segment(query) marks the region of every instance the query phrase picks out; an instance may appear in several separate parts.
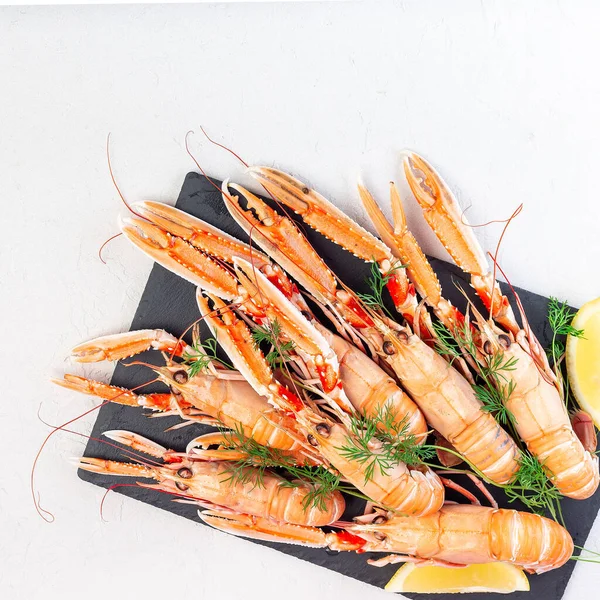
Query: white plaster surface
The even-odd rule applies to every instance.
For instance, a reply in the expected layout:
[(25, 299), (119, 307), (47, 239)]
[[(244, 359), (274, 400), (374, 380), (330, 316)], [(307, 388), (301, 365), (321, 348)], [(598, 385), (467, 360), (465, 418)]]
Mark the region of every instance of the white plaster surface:
[[(35, 482), (44, 506), (57, 517), (52, 525), (44, 523), (33, 510), (29, 481), (32, 461), (48, 429), (37, 419), (38, 408), (45, 420), (58, 425), (94, 405), (93, 400), (53, 387), (47, 380), (68, 370), (108, 379), (111, 365), (81, 368), (64, 361), (71, 347), (85, 338), (127, 329), (152, 265), (120, 238), (105, 250), (106, 266), (97, 259), (98, 247), (116, 231), (117, 214), (124, 212), (107, 173), (105, 137), (111, 131), (114, 171), (128, 199), (174, 201), (185, 173), (194, 167), (182, 148), (185, 131), (204, 125), (213, 136), (235, 149), (250, 162), (274, 164), (303, 176), (361, 222), (367, 222), (356, 197), (355, 182), (359, 174), (386, 203), (388, 180), (399, 177), (399, 150), (408, 147), (424, 153), (451, 183), (474, 224), (508, 216), (521, 201), (526, 208), (509, 230), (499, 259), (515, 284), (580, 303), (600, 294), (600, 261), (598, 184), (600, 79), (598, 75), (600, 6), (592, 1), (410, 1), (390, 3), (105, 6), (0, 8), (0, 302), (2, 381), (0, 412), (0, 597), (9, 599), (202, 598), (384, 598), (384, 593), (355, 581), (186, 521), (117, 495), (107, 498), (104, 524), (98, 515), (102, 490), (81, 482), (67, 458), (81, 454), (84, 440), (65, 434), (55, 435), (41, 456)], [(239, 163), (197, 135), (191, 141), (196, 154), (210, 174), (246, 180)], [(565, 598), (594, 598), (600, 586), (600, 567), (579, 563)], [(444, 256), (412, 207), (409, 220), (428, 251)], [(478, 232), (487, 250), (494, 248), (498, 227)], [(595, 527), (588, 545), (600, 550), (600, 530)], [(74, 426), (89, 432), (93, 414)]]

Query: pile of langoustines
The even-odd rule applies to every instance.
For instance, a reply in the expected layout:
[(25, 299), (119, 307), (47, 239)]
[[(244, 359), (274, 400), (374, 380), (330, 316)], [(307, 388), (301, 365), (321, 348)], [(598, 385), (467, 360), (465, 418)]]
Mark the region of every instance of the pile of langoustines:
[[(251, 167), (249, 171), (282, 210), (276, 210), (243, 187), (225, 181), (221, 191), (227, 210), (252, 239), (251, 247), (192, 216), (164, 204), (143, 201), (132, 208), (136, 216), (122, 220), (122, 233), (155, 261), (196, 285), (200, 316), (216, 337), (202, 340), (195, 326), (191, 345), (162, 330), (136, 331), (99, 338), (74, 348), (72, 357), (81, 362), (122, 359), (151, 348), (164, 352), (166, 365), (152, 368), (171, 393), (142, 395), (73, 375), (65, 375), (60, 385), (120, 403), (176, 414), (183, 419), (212, 424), (218, 428), (191, 441), (185, 453), (171, 451), (130, 431), (106, 431), (106, 437), (155, 458), (127, 463), (84, 457), (80, 465), (88, 471), (156, 480), (155, 488), (198, 502), (201, 520), (223, 531), (252, 538), (340, 550), (384, 553), (375, 565), (409, 561), (443, 565), (507, 562), (537, 574), (562, 566), (573, 554), (573, 540), (561, 523), (560, 498), (588, 499), (600, 483), (593, 421), (580, 410), (571, 419), (566, 406), (560, 342), (546, 354), (521, 313), (519, 325), (476, 238), (446, 184), (423, 158), (409, 153), (403, 158), (404, 175), (430, 226), (470, 281), (487, 310), (484, 315), (469, 302), (464, 314), (443, 297), (438, 279), (406, 224), (399, 191), (391, 184), (393, 227), (364, 186), (359, 186), (360, 198), (382, 240), (375, 238), (315, 191), (293, 177), (271, 168)], [(357, 294), (340, 282), (285, 213), (289, 209), (330, 240), (372, 265), (369, 294)], [(340, 520), (345, 509), (344, 492), (368, 500), (366, 513), (349, 522)], [(550, 320), (574, 336), (568, 306), (552, 301)], [(524, 503), (531, 512), (499, 509), (493, 495), (496, 489)], [(452, 477), (467, 474), (490, 504), (488, 508)], [(461, 491), (466, 503), (445, 503), (445, 488)], [(389, 294), (397, 311), (386, 309), (383, 296)], [(216, 352), (217, 341), (227, 358)]]

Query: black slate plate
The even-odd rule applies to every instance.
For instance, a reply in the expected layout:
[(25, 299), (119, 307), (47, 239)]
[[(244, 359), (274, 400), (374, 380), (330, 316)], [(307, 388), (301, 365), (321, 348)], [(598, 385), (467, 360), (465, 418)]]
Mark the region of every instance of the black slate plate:
[[(132, 323), (131, 329), (162, 328), (179, 336), (198, 316), (193, 286), (155, 264)], [(195, 425), (166, 433), (165, 429), (179, 422), (178, 418), (146, 418), (141, 409), (107, 404), (100, 409), (92, 434), (96, 439), (106, 430), (121, 429), (134, 431), (175, 450), (182, 451), (190, 439), (209, 429), (205, 426)], [(375, 568), (367, 565), (368, 554), (340, 553), (265, 542), (256, 542), (379, 587), (384, 587), (398, 567)], [(243, 240), (248, 238), (230, 217), (219, 194), (207, 179), (195, 173), (190, 173), (186, 177), (176, 206)], [(369, 272), (369, 267), (305, 226), (307, 236), (322, 256), (351, 288), (365, 292), (364, 281)], [(587, 501), (565, 500), (563, 506), (565, 522), (577, 545), (583, 546), (600, 506), (599, 493)], [(512, 599), (561, 600), (575, 563), (570, 560), (563, 568), (538, 576), (530, 576), (531, 593), (514, 593)], [(143, 488), (125, 487), (116, 491), (192, 520), (199, 521), (194, 507), (173, 502), (170, 496)], [(519, 289), (519, 293), (533, 329), (544, 346), (550, 345), (550, 331), (545, 319), (548, 298)], [(454, 266), (439, 260), (431, 259), (441, 281), (446, 295), (459, 307), (464, 306), (464, 299), (453, 284), (458, 281), (467, 290), (468, 284), (463, 273)], [(151, 373), (144, 367), (117, 364), (112, 384), (131, 388), (151, 379)], [(124, 460), (118, 451), (92, 440), (86, 447), (85, 456)], [(78, 474), (83, 480), (106, 488), (115, 483), (115, 479), (79, 470)], [(148, 352), (138, 356), (140, 360), (157, 364), (163, 362), (159, 353)], [(497, 595), (478, 593), (469, 595), (470, 600), (490, 600)], [(414, 595), (425, 600), (444, 600), (444, 595)], [(347, 512), (359, 513), (362, 507), (351, 501)], [(501, 506), (509, 506), (497, 490), (493, 491)], [(145, 391), (159, 391), (160, 387), (150, 388)]]

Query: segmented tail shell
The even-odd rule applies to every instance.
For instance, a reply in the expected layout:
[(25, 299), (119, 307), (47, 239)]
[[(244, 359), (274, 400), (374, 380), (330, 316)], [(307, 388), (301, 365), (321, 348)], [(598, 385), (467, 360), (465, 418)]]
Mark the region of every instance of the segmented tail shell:
[(438, 513), (420, 518), (396, 516), (382, 522), (373, 521), (366, 524), (354, 524), (348, 527), (349, 531), (362, 537), (368, 541), (365, 550), (406, 555), (426, 560), (430, 559), (461, 565), (489, 563), (499, 561), (513, 564), (530, 572), (541, 573), (560, 567), (572, 556), (574, 545), (569, 532), (555, 521), (534, 514), (508, 509), (501, 509), (472, 505), (444, 505)]
[(573, 540), (566, 529), (554, 521), (538, 515), (507, 509), (499, 509), (492, 512), (489, 534), (491, 556), (496, 560), (512, 563), (522, 567), (531, 572), (542, 573), (562, 566), (573, 554)]
[(425, 416), (428, 423), (456, 448), (458, 452), (496, 483), (503, 484), (508, 483), (519, 469), (519, 451), (514, 441), (489, 413), (483, 411), (481, 405), (468, 381), (439, 355), (414, 334), (393, 343), (396, 351), (389, 359), (403, 386), (413, 398)]

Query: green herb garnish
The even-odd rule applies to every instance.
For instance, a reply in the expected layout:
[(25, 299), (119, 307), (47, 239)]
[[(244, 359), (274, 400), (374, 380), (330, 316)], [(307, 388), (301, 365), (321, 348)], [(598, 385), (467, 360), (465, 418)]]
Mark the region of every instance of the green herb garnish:
[(238, 450), (246, 454), (245, 458), (231, 463), (228, 476), (224, 481), (245, 484), (252, 483), (254, 487), (264, 487), (264, 475), (267, 470), (277, 469), (287, 478), (281, 485), (287, 487), (298, 487), (303, 482), (312, 484), (312, 488), (303, 500), (303, 509), (308, 510), (312, 507), (322, 510), (326, 510), (326, 500), (331, 493), (338, 490), (364, 498), (364, 496), (352, 489), (341, 484), (341, 475), (334, 469), (328, 469), (322, 466), (315, 467), (296, 464), (293, 457), (276, 448), (260, 445), (254, 440), (245, 436), (242, 429), (239, 425), (232, 431), (222, 429), (225, 440), (225, 447)]
[(569, 385), (567, 377), (561, 368), (561, 364), (565, 354), (566, 346), (565, 341), (558, 336), (571, 336), (579, 338), (584, 338), (584, 330), (580, 330), (573, 327), (571, 323), (575, 315), (566, 302), (560, 302), (556, 297), (550, 297), (548, 307), (548, 320), (553, 333), (550, 349), (546, 351), (552, 362), (552, 367), (557, 378), (566, 404), (568, 404), (570, 399), (569, 392)]
[(392, 268), (384, 275), (373, 257), (371, 265), (371, 275), (364, 281), (372, 292), (363, 294), (359, 292), (358, 296), (364, 304), (375, 310), (384, 310), (389, 316), (393, 318), (385, 306), (383, 297), (383, 293), (386, 286), (397, 270), (407, 267), (397, 261)]
[(523, 451), (519, 461), (520, 468), (514, 481), (504, 486), (504, 490), (510, 502), (517, 500), (523, 503), (528, 509), (537, 514), (543, 515), (547, 510), (555, 520), (563, 521), (560, 503), (562, 496), (556, 487), (551, 482), (538, 459), (527, 451)]
[(400, 463), (404, 463), (410, 466), (415, 466), (428, 459), (435, 457), (435, 449), (426, 445), (419, 445), (417, 438), (414, 434), (408, 434), (408, 423), (406, 419), (397, 420), (396, 415), (391, 406), (387, 402), (384, 406), (379, 407), (375, 415), (370, 417), (356, 415), (350, 416), (351, 434), (347, 439), (347, 445), (339, 448), (341, 455), (350, 460), (354, 460), (361, 464), (365, 465), (365, 483), (373, 479), (376, 468), (383, 475), (387, 475), (391, 469)]
[(202, 373), (206, 372), (211, 363), (217, 362), (229, 369), (233, 369), (232, 365), (217, 356), (217, 339), (212, 337), (202, 341), (198, 338), (192, 346), (193, 351), (189, 353), (184, 353), (182, 357), (186, 365), (188, 365), (188, 374), (190, 378)]
[(506, 373), (515, 370), (518, 362), (516, 357), (507, 357), (502, 353), (496, 353), (492, 355), (486, 355), (483, 359), (478, 351), (468, 323), (455, 327), (453, 333), (441, 323), (436, 322), (433, 327), (436, 334), (436, 345), (439, 354), (459, 358), (464, 351), (472, 358), (481, 381), (473, 386), (477, 398), (482, 402), (484, 410), (493, 414), (500, 423), (511, 425), (514, 434), (515, 417), (506, 407), (507, 402), (514, 391), (516, 384)]
[(289, 359), (291, 351), (294, 349), (295, 345), (293, 341), (281, 342), (281, 326), (277, 320), (273, 320), (268, 327), (255, 326), (252, 332), (252, 336), (254, 343), (256, 349), (263, 343), (271, 345), (271, 350), (266, 354), (265, 358), (271, 367), (286, 361)]

